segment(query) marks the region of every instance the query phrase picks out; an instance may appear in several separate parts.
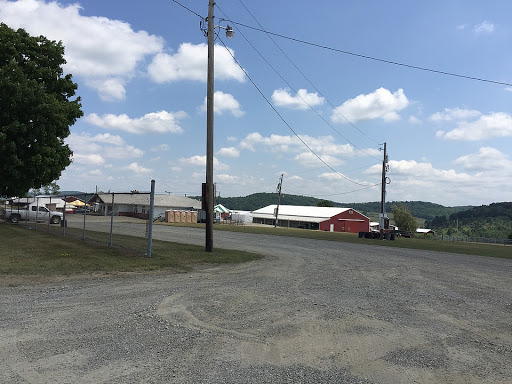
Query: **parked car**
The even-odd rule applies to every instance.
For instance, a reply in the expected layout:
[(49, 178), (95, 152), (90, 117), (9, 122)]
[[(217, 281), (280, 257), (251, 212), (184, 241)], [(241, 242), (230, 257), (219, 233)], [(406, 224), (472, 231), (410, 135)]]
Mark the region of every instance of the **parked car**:
[(52, 224), (58, 224), (62, 221), (63, 217), (63, 213), (54, 211), (51, 211), (47, 208), (43, 206), (39, 206), (33, 203), (23, 207), (8, 209), (6, 209), (5, 215), (5, 219), (13, 223), (17, 223), (20, 221), (48, 221)]
[(81, 208), (76, 208), (75, 210), (74, 208), (74, 213), (89, 213), (90, 211), (89, 209)]

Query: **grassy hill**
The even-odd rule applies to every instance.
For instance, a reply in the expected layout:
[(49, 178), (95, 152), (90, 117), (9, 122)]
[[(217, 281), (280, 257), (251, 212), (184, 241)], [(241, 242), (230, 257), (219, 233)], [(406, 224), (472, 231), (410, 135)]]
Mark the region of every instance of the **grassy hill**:
[(493, 203), (489, 205), (484, 205), (448, 215), (441, 215), (437, 216), (432, 220), (427, 221), (424, 225), (436, 230), (439, 233), (454, 235), (456, 234), (465, 236), (476, 237), (505, 238), (512, 238), (512, 202), (503, 202), (501, 203)]
[[(453, 207), (445, 207), (441, 205), (427, 202), (417, 201), (406, 201), (404, 202), (386, 202), (386, 212), (391, 212), (391, 206), (399, 204), (403, 204), (409, 208), (414, 217), (428, 220), (432, 220), (437, 216), (448, 216), (454, 213), (473, 208), (469, 206)], [(277, 193), (256, 193), (243, 197), (222, 197), (219, 202), (230, 209), (251, 211), (273, 204), (277, 204)], [(341, 203), (329, 201), (334, 207), (348, 207), (353, 208), (373, 219), (377, 217), (380, 210), (380, 202), (352, 203)], [(281, 197), (281, 204), (287, 205), (315, 206), (320, 202), (327, 201), (308, 196), (292, 195), (286, 194)]]

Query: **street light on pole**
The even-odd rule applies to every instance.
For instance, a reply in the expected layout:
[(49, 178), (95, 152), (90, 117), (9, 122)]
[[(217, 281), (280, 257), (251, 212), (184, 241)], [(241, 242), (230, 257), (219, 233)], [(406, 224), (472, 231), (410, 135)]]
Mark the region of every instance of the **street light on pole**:
[[(214, 30), (216, 27), (214, 24), (214, 12), (215, 0), (209, 0), (208, 15), (207, 21), (208, 25), (207, 31), (208, 49), (207, 84), (207, 138), (206, 171), (206, 189), (205, 193), (206, 207), (206, 252), (213, 252), (213, 218), (214, 198), (213, 169), (213, 139), (214, 117)], [(226, 30), (226, 36), (231, 39), (235, 33), (229, 25), (226, 27), (216, 26)]]

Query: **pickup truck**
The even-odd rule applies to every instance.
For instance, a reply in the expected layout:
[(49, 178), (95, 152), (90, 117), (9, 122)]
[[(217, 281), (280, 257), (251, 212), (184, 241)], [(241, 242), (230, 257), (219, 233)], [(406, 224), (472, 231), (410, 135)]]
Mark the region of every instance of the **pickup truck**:
[(47, 208), (43, 206), (38, 206), (34, 204), (31, 204), (27, 207), (19, 208), (6, 209), (5, 214), (5, 219), (13, 223), (17, 223), (20, 221), (48, 221), (52, 224), (58, 224), (62, 221), (63, 217), (63, 213), (54, 211), (51, 211)]

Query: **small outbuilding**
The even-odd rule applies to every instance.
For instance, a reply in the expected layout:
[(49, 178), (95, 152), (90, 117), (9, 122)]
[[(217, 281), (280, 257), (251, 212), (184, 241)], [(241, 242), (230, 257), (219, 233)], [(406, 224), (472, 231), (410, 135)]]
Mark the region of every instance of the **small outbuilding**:
[[(370, 219), (352, 208), (325, 207), (305, 206), (279, 205), (277, 225), (281, 227), (300, 228), (336, 232), (349, 232), (353, 233), (368, 232), (370, 228)], [(275, 223), (277, 205), (271, 205), (254, 211), (252, 211), (253, 223), (272, 225)]]
[[(149, 193), (115, 193), (113, 197), (111, 193), (100, 193), (95, 195), (87, 202), (97, 204), (99, 213), (107, 215), (113, 212), (114, 215), (136, 217), (146, 219), (149, 217), (150, 202), (150, 197)], [(201, 209), (201, 202), (187, 197), (170, 195), (154, 195), (154, 211), (153, 215), (155, 218), (159, 216), (164, 217), (165, 211), (169, 210), (190, 211)], [(114, 196), (114, 204), (112, 207), (112, 200)]]

